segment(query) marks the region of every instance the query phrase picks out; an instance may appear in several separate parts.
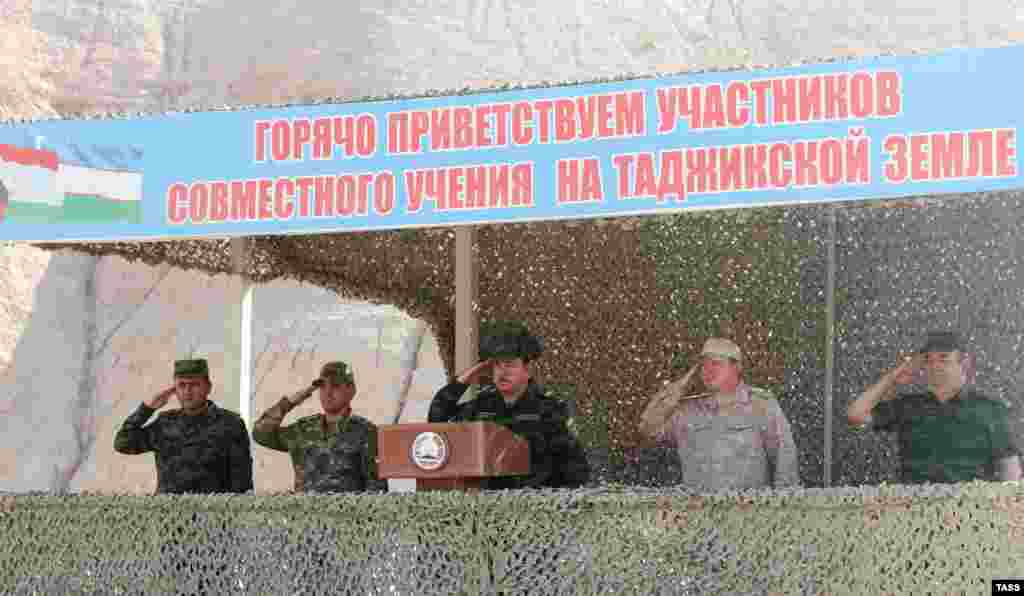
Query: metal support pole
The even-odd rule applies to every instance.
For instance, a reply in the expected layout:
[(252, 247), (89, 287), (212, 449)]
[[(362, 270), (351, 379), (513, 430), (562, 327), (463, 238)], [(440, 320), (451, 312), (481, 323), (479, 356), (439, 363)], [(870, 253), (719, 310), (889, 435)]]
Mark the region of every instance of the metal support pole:
[(456, 227), (455, 261), (455, 374), (475, 364), (479, 357), (478, 344), (478, 275), (474, 252), (476, 233), (475, 228), (468, 226)]
[(832, 484), (833, 420), (834, 416), (833, 405), (834, 364), (836, 254), (836, 219), (837, 207), (831, 207), (828, 214), (827, 261), (827, 272), (825, 293), (826, 299), (826, 333), (825, 378), (824, 431), (824, 486), (829, 488)]
[(237, 410), (250, 431), (253, 417), (251, 365), (252, 367), (252, 334), (253, 286), (247, 275), (251, 257), (251, 240), (247, 238), (235, 238), (230, 241), (231, 260), (236, 292), (231, 296), (226, 323), (224, 348), (225, 366), (223, 386), (224, 392), (222, 398), (228, 408)]

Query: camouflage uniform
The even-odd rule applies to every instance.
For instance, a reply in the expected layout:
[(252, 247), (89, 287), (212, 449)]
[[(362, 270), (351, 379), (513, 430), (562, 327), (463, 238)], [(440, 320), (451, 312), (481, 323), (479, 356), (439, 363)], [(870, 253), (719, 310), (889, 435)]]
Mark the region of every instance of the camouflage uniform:
[(797, 452), (788, 421), (772, 394), (766, 390), (740, 383), (736, 389), (735, 414), (720, 415), (718, 401), (713, 396), (685, 401), (659, 431), (657, 438), (660, 444), (677, 448), (681, 463), (684, 486), (698, 490), (746, 489), (750, 488), (800, 486)]
[(265, 447), (290, 454), (295, 474), (295, 491), (316, 492), (380, 491), (386, 489), (386, 481), (378, 480), (376, 474), (376, 426), (365, 418), (355, 415), (345, 417), (329, 427), (322, 413), (305, 417), (288, 426), (280, 427), (284, 418), (295, 406), (286, 398), (282, 398), (277, 404), (265, 412), (254, 424), (253, 440)]
[(570, 417), (565, 403), (549, 396), (542, 387), (531, 380), (524, 395), (513, 404), (508, 404), (494, 385), (483, 385), (476, 399), (463, 404), (457, 403), (470, 385), (453, 382), (440, 389), (434, 397), (429, 410), (429, 422), (452, 422), (489, 421), (501, 424), (513, 432), (527, 439), (530, 446), (530, 475), (524, 476), (497, 477), (488, 479), (486, 489), (555, 487), (578, 487), (589, 481), (590, 467), (583, 449), (568, 427)]
[(204, 412), (196, 414), (186, 414), (181, 410), (163, 411), (152, 424), (144, 426), (156, 410), (143, 404), (127, 418), (115, 436), (114, 447), (117, 452), (127, 454), (155, 453), (158, 480), (157, 493), (242, 493), (253, 489), (252, 462), (249, 437), (243, 421), (239, 415), (209, 402)]
[[(305, 417), (286, 427), (280, 427), (284, 418), (295, 406), (286, 396), (263, 414), (254, 424), (253, 437), (256, 442), (265, 447), (290, 454), (294, 470), (294, 489), (300, 492), (342, 492), (387, 490), (387, 481), (378, 479), (376, 473), (376, 426), (365, 418), (354, 415), (346, 416), (330, 425), (322, 413)], [(355, 384), (352, 372), (344, 362), (329, 362), (322, 367), (320, 380), (338, 384)]]

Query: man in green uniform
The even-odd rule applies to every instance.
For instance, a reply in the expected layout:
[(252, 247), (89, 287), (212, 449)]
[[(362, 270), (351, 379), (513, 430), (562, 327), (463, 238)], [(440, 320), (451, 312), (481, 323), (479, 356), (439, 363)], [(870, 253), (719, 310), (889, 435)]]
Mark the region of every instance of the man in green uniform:
[[(174, 385), (141, 404), (125, 421), (115, 436), (114, 447), (117, 452), (127, 454), (155, 453), (158, 484), (157, 493), (243, 493), (253, 489), (252, 462), (249, 437), (243, 421), (238, 414), (220, 407), (208, 400), (211, 389), (207, 360), (203, 359), (177, 360), (174, 364)], [(178, 398), (180, 409), (163, 412), (150, 425), (144, 425), (156, 411), (165, 406), (173, 394)]]
[[(356, 393), (354, 377), (348, 365), (343, 362), (329, 362), (322, 367), (320, 376), (308, 387), (290, 396), (284, 397), (261, 416), (254, 424), (253, 439), (262, 446), (287, 453), (291, 456), (295, 474), (294, 489), (300, 492), (320, 492), (382, 491), (386, 489), (386, 482), (376, 477), (376, 426), (368, 420), (351, 413), (351, 403)], [(318, 388), (322, 413), (302, 418), (290, 425), (282, 427), (282, 422), (287, 413), (306, 400)]]
[[(531, 473), (527, 476), (494, 477), (487, 481), (488, 489), (555, 487), (577, 487), (589, 481), (590, 467), (583, 449), (568, 427), (569, 413), (566, 403), (550, 396), (531, 376), (530, 364), (543, 352), (540, 340), (530, 334), (522, 323), (497, 324), (481, 338), (480, 349), (482, 361), (457, 376), (453, 382), (440, 389), (433, 399), (428, 414), (429, 422), (491, 421), (501, 424), (528, 440), (530, 447)], [(491, 372), (492, 384), (483, 385), (475, 399), (463, 404), (457, 403), (469, 386), (479, 384), (483, 375)]]
[[(958, 335), (951, 332), (930, 332), (920, 352), (884, 375), (848, 407), (847, 420), (854, 425), (870, 424), (874, 429), (898, 433), (902, 459), (903, 481), (909, 483), (951, 483), (975, 480), (1019, 480), (1021, 476), (1020, 452), (1010, 430), (1008, 407), (1002, 402), (985, 396), (972, 387), (963, 385), (963, 345)], [(895, 392), (895, 385), (912, 383), (916, 368), (923, 366), (926, 372), (928, 392), (900, 395)]]

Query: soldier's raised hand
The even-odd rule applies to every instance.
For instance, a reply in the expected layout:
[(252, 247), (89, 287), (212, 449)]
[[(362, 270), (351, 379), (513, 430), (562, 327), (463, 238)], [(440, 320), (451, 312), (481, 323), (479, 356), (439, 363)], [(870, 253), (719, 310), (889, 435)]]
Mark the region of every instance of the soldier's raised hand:
[(893, 370), (891, 374), (894, 382), (901, 385), (913, 383), (914, 372), (921, 367), (923, 363), (920, 355), (906, 356), (901, 363)]
[(299, 391), (288, 397), (288, 400), (295, 405), (299, 405), (311, 396), (316, 389), (322, 385), (323, 381), (320, 379), (316, 379), (307, 387)]
[(691, 367), (687, 372), (682, 379), (681, 379), (683, 383), (688, 385), (690, 378), (702, 367), (702, 362), (699, 361)]
[(701, 363), (698, 362), (691, 367), (684, 376), (677, 381), (671, 384), (673, 390), (665, 393), (663, 401), (665, 404), (678, 402), (685, 394), (686, 387), (688, 387), (693, 376), (701, 368)]
[(170, 398), (175, 392), (175, 387), (173, 386), (158, 393), (150, 399), (144, 402), (146, 406), (152, 409), (157, 410), (161, 408), (167, 404)]
[(459, 374), (456, 379), (459, 383), (471, 385), (479, 384), (481, 375), (488, 369), (493, 366), (493, 360), (488, 359), (477, 363), (475, 365)]

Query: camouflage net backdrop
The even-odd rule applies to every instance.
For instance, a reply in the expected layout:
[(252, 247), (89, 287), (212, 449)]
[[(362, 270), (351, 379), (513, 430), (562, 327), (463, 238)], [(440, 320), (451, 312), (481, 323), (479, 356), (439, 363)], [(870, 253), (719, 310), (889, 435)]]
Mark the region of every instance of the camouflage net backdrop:
[[(847, 427), (844, 408), (905, 351), (916, 349), (928, 328), (958, 329), (977, 353), (979, 388), (993, 397), (1018, 405), (1024, 290), (1017, 273), (1017, 233), (1023, 205), (1018, 191), (827, 206), (700, 212), (638, 218), (478, 226), (476, 253), (479, 269), (479, 312), (481, 320), (520, 319), (545, 340), (546, 352), (535, 364), (536, 378), (576, 404), (576, 425), (597, 470), (594, 481), (667, 486), (679, 478), (675, 455), (644, 442), (634, 427), (648, 397), (686, 371), (709, 334), (735, 338), (746, 354), (746, 381), (773, 389), (793, 427), (804, 485), (823, 486), (825, 416), (833, 416), (833, 483), (852, 485), (899, 479), (893, 438)], [(452, 369), (454, 342), (454, 233), (450, 228), (385, 232), (255, 238), (248, 274), (257, 282), (282, 277), (318, 284), (348, 298), (392, 304), (431, 324), (448, 368)], [(215, 273), (230, 272), (228, 241), (194, 240), (173, 242), (53, 245), (96, 254), (114, 254), (155, 265), (163, 263)], [(837, 221), (836, 366), (833, 411), (825, 412), (825, 291), (828, 218), (834, 213)]]
[(751, 492), (702, 496), (671, 489), (622, 489), (467, 494), (446, 492), (397, 495), (144, 497), (10, 495), (2, 499), (0, 589), (4, 594), (63, 593), (132, 594), (176, 593), (464, 595), (633, 594), (641, 595), (762, 594), (988, 593), (991, 578), (1018, 576), (1024, 567), (1024, 493), (1014, 484), (975, 483), (955, 486), (857, 488)]

